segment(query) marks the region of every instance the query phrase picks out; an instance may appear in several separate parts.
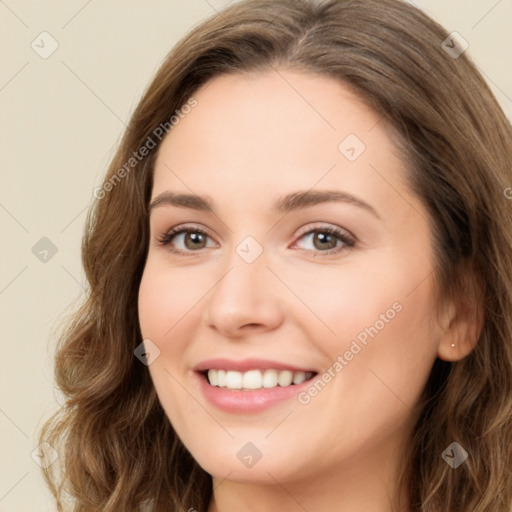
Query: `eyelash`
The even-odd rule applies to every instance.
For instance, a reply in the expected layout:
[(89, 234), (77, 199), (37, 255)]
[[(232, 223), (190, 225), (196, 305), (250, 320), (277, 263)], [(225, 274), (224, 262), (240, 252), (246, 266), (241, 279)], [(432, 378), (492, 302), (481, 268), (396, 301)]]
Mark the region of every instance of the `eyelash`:
[[(298, 234), (298, 239), (302, 238), (307, 235), (314, 233), (321, 233), (335, 236), (337, 238), (344, 244), (344, 246), (326, 251), (312, 251), (323, 255), (329, 255), (339, 253), (348, 247), (353, 247), (355, 244), (355, 239), (340, 230), (340, 229), (329, 226), (322, 226), (304, 230), (304, 231)], [(207, 232), (198, 226), (181, 226), (183, 227), (174, 228), (162, 234), (157, 241), (159, 246), (168, 246), (176, 236), (185, 233), (199, 233), (207, 237), (211, 238)], [(201, 251), (185, 251), (179, 250), (169, 247), (168, 250), (172, 253), (187, 256), (192, 256)]]

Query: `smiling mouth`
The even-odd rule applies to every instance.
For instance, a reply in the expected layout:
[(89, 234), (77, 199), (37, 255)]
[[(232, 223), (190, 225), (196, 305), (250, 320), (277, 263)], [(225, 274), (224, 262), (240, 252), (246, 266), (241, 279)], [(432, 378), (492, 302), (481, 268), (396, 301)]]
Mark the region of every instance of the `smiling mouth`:
[(270, 369), (261, 370), (257, 369), (241, 372), (232, 370), (210, 369), (201, 372), (207, 381), (211, 386), (231, 390), (240, 390), (245, 391), (266, 389), (270, 389), (280, 387), (288, 387), (300, 384), (313, 378), (317, 375), (317, 372), (312, 372)]

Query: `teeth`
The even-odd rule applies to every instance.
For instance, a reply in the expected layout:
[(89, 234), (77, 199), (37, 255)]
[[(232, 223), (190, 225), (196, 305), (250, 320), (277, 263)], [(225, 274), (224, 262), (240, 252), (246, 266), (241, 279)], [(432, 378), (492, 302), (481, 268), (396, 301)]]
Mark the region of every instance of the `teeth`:
[(299, 384), (312, 377), (314, 373), (299, 371), (293, 372), (289, 370), (280, 371), (273, 369), (268, 369), (263, 371), (257, 370), (251, 370), (244, 372), (210, 369), (207, 373), (209, 383), (213, 386), (236, 390), (244, 389), (251, 390), (264, 388), (285, 387)]
[(294, 372), (293, 377), (293, 384), (297, 385), (305, 381), (306, 379), (306, 373), (304, 372)]
[(243, 374), (242, 383), (242, 387), (245, 389), (258, 389), (262, 387), (262, 373), (258, 370), (251, 370)]
[(278, 377), (278, 382), (281, 387), (292, 385), (291, 384), (293, 380), (293, 372), (289, 371), (281, 371)]
[(217, 386), (224, 387), (226, 386), (226, 372), (223, 370), (218, 370), (217, 373)]
[(262, 384), (264, 388), (272, 388), (277, 386), (278, 384), (278, 372), (275, 370), (269, 369), (264, 372), (262, 380)]
[(209, 370), (208, 373), (208, 379), (211, 385), (216, 386), (217, 386), (219, 381), (218, 377), (218, 373), (220, 372), (213, 370)]
[(226, 373), (226, 377), (225, 384), (227, 388), (232, 389), (242, 389), (242, 383), (243, 377), (242, 373), (235, 371), (227, 371)]

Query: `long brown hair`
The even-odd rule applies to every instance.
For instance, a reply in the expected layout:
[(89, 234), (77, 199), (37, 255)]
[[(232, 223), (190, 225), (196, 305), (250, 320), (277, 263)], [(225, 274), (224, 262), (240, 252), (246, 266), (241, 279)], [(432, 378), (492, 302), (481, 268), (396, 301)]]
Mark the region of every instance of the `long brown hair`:
[[(69, 320), (56, 353), (55, 378), (66, 402), (44, 427), (40, 439), (59, 449), (59, 459), (43, 472), (62, 512), (68, 497), (75, 512), (148, 510), (155, 511), (206, 511), (212, 494), (211, 478), (193, 459), (174, 432), (158, 400), (147, 369), (133, 354), (142, 340), (138, 324), (137, 295), (148, 247), (148, 206), (152, 185), (152, 169), (161, 139), (179, 120), (182, 109), (201, 85), (220, 74), (249, 72), (282, 67), (332, 77), (350, 86), (398, 131), (410, 169), (409, 184), (428, 208), (435, 247), (439, 306), (447, 296), (457, 298), (461, 313), (474, 314), (480, 307), (484, 321), (475, 350), (456, 363), (436, 360), (420, 406), (421, 414), (413, 432), (409, 457), (404, 462), (402, 480), (411, 501), (405, 507), (414, 512), (508, 512), (512, 504), (512, 285), (512, 127), (479, 72), (448, 32), (416, 8), (399, 0), (246, 0), (233, 5), (199, 25), (174, 47), (150, 84), (133, 115), (90, 212), (83, 241), (82, 258), (89, 285), (88, 299)], [(453, 471), (440, 455), (453, 442), (457, 442), (470, 454), (466, 462)], [(150, 148), (145, 156), (130, 160), (144, 146)]]

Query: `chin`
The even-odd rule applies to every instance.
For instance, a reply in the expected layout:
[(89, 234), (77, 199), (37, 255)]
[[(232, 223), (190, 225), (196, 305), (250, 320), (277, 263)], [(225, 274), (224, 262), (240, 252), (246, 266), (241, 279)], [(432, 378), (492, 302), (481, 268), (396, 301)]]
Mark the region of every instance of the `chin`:
[(209, 446), (202, 449), (191, 451), (193, 457), (204, 470), (212, 476), (220, 480), (227, 480), (240, 483), (269, 484), (275, 484), (276, 480), (282, 482), (300, 477), (300, 462), (297, 457), (297, 449), (288, 451), (281, 446), (275, 446), (268, 443), (265, 447), (262, 443), (247, 441), (239, 441), (240, 437), (231, 440), (223, 445)]

